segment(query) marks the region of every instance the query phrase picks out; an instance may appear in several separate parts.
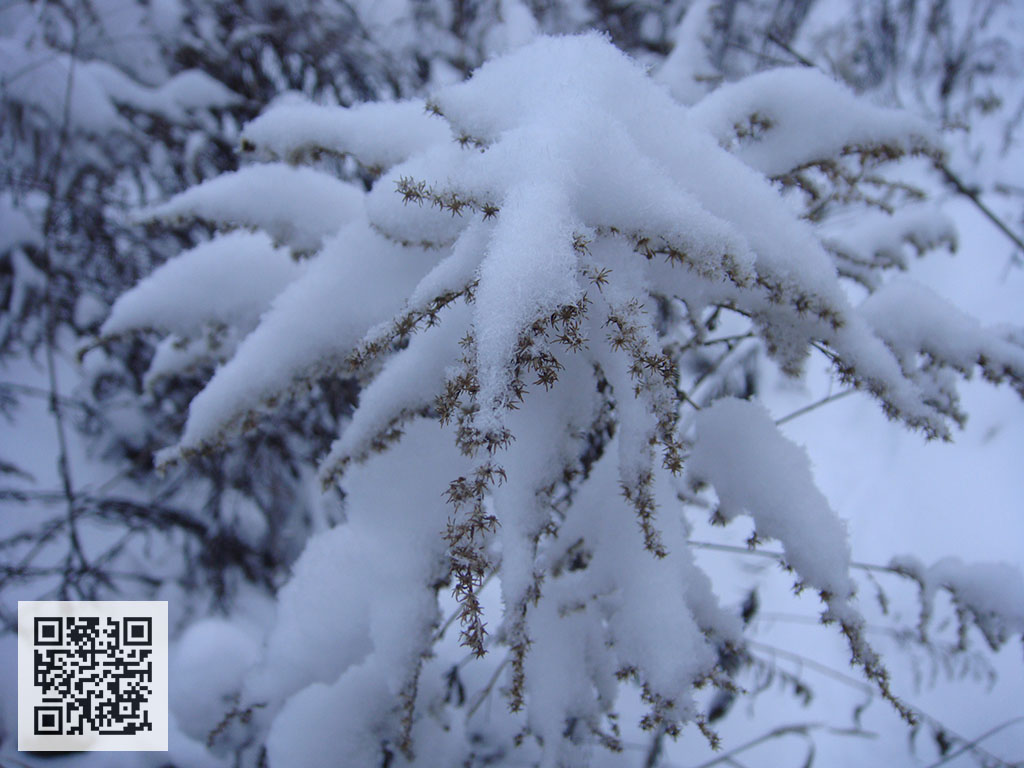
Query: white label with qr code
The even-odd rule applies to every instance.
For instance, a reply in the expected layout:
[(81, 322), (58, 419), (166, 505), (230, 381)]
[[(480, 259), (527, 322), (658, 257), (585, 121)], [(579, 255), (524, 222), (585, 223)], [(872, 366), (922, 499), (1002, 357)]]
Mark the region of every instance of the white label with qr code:
[(167, 751), (168, 718), (168, 633), (167, 602), (158, 601), (19, 601), (18, 638), (18, 747), (20, 751)]

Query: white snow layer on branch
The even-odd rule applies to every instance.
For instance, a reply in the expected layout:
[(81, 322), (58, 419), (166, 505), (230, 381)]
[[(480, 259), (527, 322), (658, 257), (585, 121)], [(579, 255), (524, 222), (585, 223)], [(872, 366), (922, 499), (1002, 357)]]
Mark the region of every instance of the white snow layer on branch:
[(0, 38), (0, 74), (5, 98), (41, 110), (55, 126), (63, 123), (67, 99), (68, 129), (97, 135), (113, 131), (129, 134), (134, 132), (131, 123), (118, 113), (117, 106), (123, 106), (175, 120), (184, 119), (189, 112), (235, 106), (242, 98), (200, 70), (186, 70), (153, 87), (135, 80), (113, 65), (99, 60), (85, 61), (41, 45), (27, 45), (22, 41), (39, 37), (32, 35)]
[[(694, 713), (686, 711), (690, 705), (689, 687), (712, 669), (716, 660), (715, 643), (739, 640), (739, 621), (720, 609), (707, 578), (694, 564), (686, 539), (687, 533), (680, 515), (668, 513), (660, 517), (667, 554), (664, 558), (652, 557), (633, 516), (618, 490), (614, 462), (617, 452), (614, 444), (583, 487), (557, 537), (563, 553), (573, 542), (582, 541), (582, 551), (591, 557), (586, 569), (567, 573), (547, 586), (544, 599), (553, 602), (562, 614), (582, 609), (593, 623), (589, 630), (596, 644), (609, 649), (615, 670), (635, 668), (656, 694), (675, 701), (684, 720)], [(655, 490), (659, 503), (668, 510), (677, 505), (666, 472), (659, 472)]]
[[(451, 512), (442, 495), (450, 479), (468, 471), (468, 460), (457, 452), (452, 435), (442, 433), (435, 421), (418, 420), (410, 425), (404, 437), (388, 454), (375, 456), (347, 475), (346, 524), (315, 536), (296, 563), (292, 580), (281, 590), (276, 626), (270, 634), (262, 662), (249, 678), (244, 694), (247, 701), (274, 702), (266, 715), (275, 716), (267, 741), (268, 757), (276, 764), (315, 768), (342, 765), (373, 765), (383, 740), (396, 735), (392, 699), (402, 694), (427, 650), (439, 614), (434, 586), (445, 573), (445, 544), (440, 535)], [(402, 482), (395, 482), (396, 469), (401, 468)], [(324, 588), (329, 586), (330, 598), (324, 601)]]
[(140, 214), (141, 218), (174, 221), (198, 219), (222, 226), (262, 229), (278, 243), (285, 244), (299, 251), (314, 251), (320, 248), (325, 239), (360, 214), (363, 208), (363, 193), (354, 185), (310, 168), (294, 167), (280, 163), (247, 166), (195, 186)]
[(933, 151), (938, 144), (938, 135), (925, 122), (905, 112), (873, 106), (858, 98), (844, 86), (812, 67), (772, 69), (720, 87), (692, 107), (691, 118), (695, 126), (709, 133), (751, 167), (770, 177), (780, 176), (806, 165), (835, 157), (839, 153), (885, 146), (904, 152)]
[(101, 61), (79, 63), (79, 71), (75, 74), (90, 77), (100, 84), (112, 102), (140, 111), (161, 115), (170, 120), (181, 120), (192, 110), (221, 109), (237, 105), (243, 98), (206, 73), (199, 70), (187, 70), (177, 74), (158, 86), (152, 87), (139, 83), (117, 68)]
[(118, 113), (102, 83), (81, 68), (79, 63), (67, 55), (41, 46), (27, 46), (20, 40), (3, 37), (0, 41), (0, 72), (5, 100), (21, 103), (44, 113), (52, 125), (60, 125), (64, 122), (65, 106), (67, 101), (68, 130), (97, 135), (111, 131), (130, 132), (131, 124)]
[(470, 327), (470, 313), (463, 304), (441, 311), (439, 324), (412, 338), (406, 348), (396, 353), (384, 366), (380, 372), (360, 393), (359, 405), (342, 434), (332, 445), (329, 453), (321, 463), (321, 478), (327, 481), (344, 465), (351, 460), (362, 460), (384, 445), (384, 433), (400, 426), (398, 422), (433, 404), (434, 394), (443, 387), (447, 370), (458, 354), (460, 340)]
[(866, 299), (859, 308), (860, 313), (867, 318), (879, 336), (884, 339), (905, 367), (912, 369), (917, 366), (917, 354), (924, 353), (935, 363), (953, 368), (969, 376), (976, 365), (980, 366), (987, 377), (996, 381), (1009, 377), (1018, 391), (1024, 392), (1024, 347), (982, 327), (974, 318), (968, 316), (924, 286), (906, 278), (892, 280)]
[(688, 7), (673, 36), (673, 49), (653, 74), (657, 82), (664, 84), (675, 99), (685, 105), (692, 105), (705, 96), (712, 87), (712, 82), (721, 79), (710, 60), (709, 45), (715, 33), (714, 24), (711, 14), (717, 5), (717, 0), (697, 0)]
[(486, 430), (498, 426), (487, 420), (487, 416), (506, 406), (507, 366), (514, 352), (519, 335), (534, 319), (554, 311), (558, 306), (575, 302), (582, 293), (575, 274), (576, 261), (571, 239), (566, 236), (573, 228), (569, 206), (559, 186), (538, 184), (511, 189), (505, 199), (503, 212), (491, 238), (487, 255), (480, 268), (480, 283), (475, 304), (474, 323), (478, 353), (480, 400), (483, 413), (479, 428)]
[(428, 251), (400, 247), (377, 234), (359, 220), (341, 230), (310, 262), (302, 275), (277, 296), (257, 327), (240, 345), (234, 357), (217, 371), (204, 390), (192, 401), (186, 426), (178, 447), (160, 453), (157, 462), (173, 460), (181, 450), (196, 450), (217, 441), (226, 425), (237, 421), (298, 382), (336, 367), (372, 327), (395, 314), (434, 258)]
[(585, 446), (581, 444), (581, 437), (597, 415), (600, 404), (593, 384), (589, 361), (581, 356), (566, 359), (566, 369), (559, 375), (560, 386), (531, 393), (530, 409), (515, 411), (508, 417), (508, 427), (517, 438), (501, 456), (502, 465), (507, 471), (507, 481), (493, 489), (494, 509), (502, 524), (496, 535), (501, 548), (501, 589), (504, 602), (509, 606), (525, 605), (535, 580), (538, 534), (549, 521), (550, 490), (562, 479), (566, 468), (574, 467)]
[(384, 170), (433, 145), (451, 141), (450, 128), (445, 122), (427, 113), (423, 100), (413, 100), (393, 103), (368, 103), (349, 108), (308, 104), (287, 104), (273, 107), (247, 125), (242, 134), (243, 146), (248, 142), (255, 149), (289, 162), (295, 162), (323, 151), (339, 155), (351, 155), (366, 167)]
[(15, 199), (9, 191), (2, 191), (0, 195), (0, 253), (24, 245), (30, 245), (38, 248), (42, 248), (43, 240), (39, 226), (35, 223), (32, 210), (28, 206), (15, 204)]
[[(621, 238), (651, 260), (639, 260), (648, 275), (635, 284), (641, 297), (652, 284), (685, 299), (693, 312), (705, 303), (734, 303), (773, 327), (778, 353), (799, 360), (813, 338), (826, 339), (864, 379), (863, 383), (909, 421), (942, 434), (942, 419), (903, 375), (889, 351), (848, 305), (830, 260), (810, 226), (796, 219), (765, 180), (692, 126), (695, 122), (633, 62), (597, 35), (572, 38), (545, 38), (481, 68), (470, 81), (440, 91), (433, 101), (458, 136), (470, 136), (467, 148), (431, 135), (420, 145), (404, 144), (399, 155), (415, 152), (376, 183), (366, 204), (371, 226), (391, 240), (360, 233), (353, 244), (340, 239), (330, 249), (349, 252), (348, 259), (372, 259), (377, 249), (398, 259), (403, 246), (421, 244), (437, 249), (410, 260), (422, 267), (380, 272), (372, 289), (391, 295), (391, 313), (366, 313), (327, 290), (315, 290), (294, 308), (304, 332), (286, 342), (291, 352), (271, 372), (256, 373), (256, 365), (233, 360), (196, 401), (183, 446), (209, 439), (224, 421), (250, 409), (301, 374), (283, 365), (338, 357), (401, 308), (403, 297), (396, 284), (434, 264), (451, 264), (461, 278), (480, 259), (473, 329), (477, 338), (475, 362), (482, 389), (477, 426), (485, 431), (498, 428), (501, 408), (510, 401), (508, 364), (518, 338), (535, 320), (579, 299), (586, 288), (582, 271), (607, 267), (579, 244), (593, 238)], [(151, 212), (162, 217), (193, 215), (215, 221), (256, 226), (297, 247), (311, 248), (360, 208), (362, 193), (319, 172), (274, 164), (249, 167), (196, 187)], [(375, 139), (388, 108), (364, 106), (347, 111), (309, 107), (313, 128), (304, 135), (290, 112), (280, 112), (281, 125), (273, 131), (276, 109), (261, 119), (266, 142), (296, 129), (302, 146), (313, 133), (326, 137), (331, 114), (341, 119), (340, 132)], [(910, 141), (895, 113), (875, 109), (875, 139)], [(445, 123), (406, 102), (392, 107), (430, 125)], [(237, 366), (248, 369), (230, 395), (220, 383)], [(493, 228), (466, 230), (480, 216), (497, 218)], [(842, 134), (826, 147), (841, 152), (850, 136)], [(682, 270), (661, 263), (666, 255), (690, 267)], [(265, 321), (276, 326), (284, 322), (279, 307)], [(331, 333), (327, 317), (351, 330)], [(405, 312), (426, 297), (427, 281)], [(871, 119), (860, 119), (858, 131), (869, 132)], [(802, 308), (800, 315), (785, 308), (787, 302)]]
[(948, 591), (958, 609), (969, 614), (992, 648), (997, 649), (1015, 633), (1024, 639), (1024, 577), (1018, 569), (1003, 563), (978, 563), (968, 564), (955, 557), (946, 557), (927, 567), (915, 556), (905, 555), (891, 559), (890, 566), (916, 580), (921, 588), (922, 612), (922, 632), (932, 612), (936, 595), (941, 588)]
[[(630, 285), (641, 298), (653, 287), (684, 299), (692, 312), (707, 304), (726, 303), (747, 312), (762, 326), (771, 351), (787, 365), (798, 367), (812, 341), (822, 340), (834, 350), (840, 372), (881, 399), (891, 413), (935, 436), (946, 436), (948, 412), (931, 401), (934, 386), (902, 370), (882, 331), (849, 306), (830, 260), (813, 228), (795, 218), (764, 178), (694, 128), (748, 99), (781, 109), (791, 89), (806, 95), (820, 90), (830, 105), (854, 111), (855, 119), (824, 122), (818, 114), (806, 114), (816, 130), (781, 122), (768, 132), (813, 136), (792, 146), (834, 156), (855, 143), (918, 146), (924, 133), (916, 121), (886, 109), (855, 110), (853, 97), (822, 76), (800, 70), (778, 72), (763, 92), (730, 86), (728, 99), (714, 94), (688, 113), (653, 83), (638, 66), (598, 36), (541, 40), (480, 69), (470, 81), (440, 91), (433, 102), (455, 130), (410, 102), (392, 106), (399, 114), (444, 129), (418, 143), (411, 138), (394, 158), (414, 152), (374, 186), (365, 206), (372, 228), (386, 237), (363, 232), (334, 241), (332, 260), (358, 260), (391, 253), (397, 268), (379, 272), (370, 291), (388, 293), (390, 310), (366, 312), (322, 287), (292, 305), (295, 316), (286, 321), (279, 306), (254, 338), (275, 337), (284, 326), (293, 327), (284, 360), (271, 371), (246, 358), (259, 346), (248, 343), (196, 400), (182, 448), (209, 441), (225, 423), (254, 408), (325, 359), (339, 360), (382, 323), (431, 301), (430, 291), (444, 284), (452, 291), (475, 269), (477, 301), (472, 326), (480, 393), (476, 427), (496, 431), (511, 400), (509, 360), (520, 335), (537, 319), (579, 299), (587, 286), (582, 273), (612, 267), (595, 241), (621, 240), (639, 254), (641, 277)], [(258, 226), (298, 248), (312, 248), (362, 207), (362, 192), (316, 171), (275, 164), (252, 166), (196, 187), (151, 212), (162, 217), (194, 215), (211, 220)], [(340, 120), (339, 132), (376, 140), (388, 111), (364, 105), (347, 111), (309, 106), (312, 127), (303, 133), (295, 113), (272, 111), (262, 118), (264, 140), (285, 150), (289, 129), (299, 132), (293, 148), (329, 134), (331, 115)], [(915, 243), (948, 238), (948, 230), (921, 210), (878, 227), (878, 243), (898, 232)], [(409, 301), (396, 284), (425, 274), (437, 268)], [(437, 140), (445, 133), (470, 137), (468, 147)], [(398, 267), (404, 247), (420, 266), (412, 270)], [(469, 226), (481, 217), (497, 219), (493, 226)], [(327, 317), (349, 330), (332, 333)], [(624, 269), (611, 269), (613, 281), (623, 279)], [(689, 269), (663, 263), (666, 254)], [(427, 402), (434, 393), (423, 392), (412, 400)], [(239, 382), (231, 392), (221, 381)]]
[(916, 257), (944, 245), (953, 253), (957, 247), (957, 235), (952, 221), (933, 204), (926, 203), (906, 206), (891, 213), (880, 211), (865, 211), (854, 220), (824, 224), (819, 228), (823, 245), (834, 257), (840, 274), (852, 277), (866, 286), (870, 290), (876, 290), (882, 283), (882, 270), (892, 268), (904, 270), (909, 267), (908, 250), (912, 249)]
[(293, 260), (287, 249), (275, 247), (268, 236), (261, 232), (238, 231), (219, 236), (184, 252), (163, 264), (136, 286), (119, 297), (101, 329), (101, 334), (106, 336), (142, 329), (157, 329), (188, 337), (194, 336), (207, 324), (214, 323), (251, 329), (273, 298), (304, 271), (304, 265)]
[(745, 512), (754, 520), (758, 537), (773, 538), (781, 542), (787, 562), (808, 586), (828, 592), (841, 600), (853, 595), (853, 585), (849, 575), (850, 553), (845, 525), (830, 508), (824, 496), (814, 483), (807, 453), (783, 436), (762, 405), (726, 397), (701, 411), (696, 418), (697, 441), (687, 466), (690, 478), (711, 483), (719, 499), (718, 514), (727, 521)]

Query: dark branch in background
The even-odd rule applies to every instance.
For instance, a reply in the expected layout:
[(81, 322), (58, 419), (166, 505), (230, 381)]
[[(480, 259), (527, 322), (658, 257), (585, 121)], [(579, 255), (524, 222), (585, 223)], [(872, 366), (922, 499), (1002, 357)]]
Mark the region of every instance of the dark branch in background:
[(968, 187), (961, 180), (946, 164), (942, 163), (938, 167), (943, 173), (947, 181), (962, 195), (970, 199), (981, 212), (1007, 236), (1020, 250), (1024, 253), (1024, 241), (1018, 236), (985, 204), (981, 200), (976, 190)]
[[(747, 555), (771, 559), (781, 562), (785, 562), (785, 555), (782, 553), (731, 545), (709, 542), (689, 540), (688, 545), (695, 548)], [(906, 573), (898, 568), (863, 562), (852, 561), (849, 567), (860, 570), (894, 574), (899, 576), (906, 577)]]
[[(54, 393), (48, 388), (42, 388), (11, 382), (0, 382), (0, 396), (15, 392), (31, 396), (45, 398), (49, 403), (52, 399)], [(84, 400), (58, 394), (57, 398), (60, 405), (67, 408), (77, 408), (89, 415), (98, 415), (98, 411), (94, 405)]]
[(835, 394), (829, 395), (815, 402), (796, 410), (789, 414), (776, 420), (776, 425), (781, 425), (818, 408), (829, 403), (837, 401), (857, 392), (857, 389), (848, 389)]
[(792, 56), (797, 62), (806, 67), (817, 68), (815, 64), (807, 58), (795, 50), (785, 41), (781, 39), (774, 33), (769, 33), (768, 40), (777, 45)]
[[(976, 750), (981, 742), (1003, 730), (1016, 724), (1024, 721), (1024, 716), (1020, 716), (1005, 721), (987, 731), (958, 749), (950, 752), (937, 761), (931, 764), (926, 768), (936, 768), (949, 762), (968, 751)], [(1014, 765), (1019, 766), (1021, 762), (1018, 762)]]
[(814, 748), (814, 743), (810, 736), (812, 731), (825, 730), (833, 734), (847, 736), (857, 736), (867, 738), (873, 738), (877, 735), (868, 731), (854, 729), (842, 729), (829, 726), (823, 723), (800, 723), (780, 726), (725, 753), (692, 768), (709, 768), (724, 763), (733, 763), (734, 756), (739, 754), (768, 741), (790, 735), (796, 735), (804, 737), (808, 744), (808, 757), (803, 765), (809, 765), (813, 762)]
[[(78, 570), (87, 572), (91, 569), (78, 536), (76, 498), (69, 463), (67, 440), (56, 369), (55, 350), (56, 345), (57, 317), (53, 285), (54, 252), (56, 248), (55, 233), (58, 211), (60, 176), (69, 135), (72, 97), (79, 39), (78, 15), (72, 12), (70, 20), (72, 25), (72, 40), (59, 137), (48, 180), (48, 203), (43, 226), (46, 284), (45, 308), (46, 312), (45, 351), (49, 391), (49, 410), (53, 417), (58, 444), (57, 466), (67, 506), (68, 537), (71, 547), (65, 561), (65, 579), (62, 583), (60, 594), (63, 599), (67, 599), (67, 588), (72, 572)], [(88, 599), (89, 595), (79, 590), (79, 598)], [(75, 559), (79, 564), (76, 570)]]
[[(31, 51), (31, 62), (13, 75), (26, 87), (40, 66), (52, 67), (59, 87), (42, 110), (4, 88), (3, 145), (15, 154), (0, 176), (0, 193), (12, 193), (16, 209), (31, 189), (41, 201), (39, 210), (26, 204), (26, 218), (37, 226), (36, 239), (0, 253), (0, 320), (13, 331), (0, 338), (2, 360), (36, 355), (40, 381), (0, 382), (0, 415), (13, 418), (30, 397), (45, 403), (57, 470), (54, 483), (43, 486), (0, 445), (0, 502), (19, 517), (0, 544), (7, 565), (0, 586), (17, 583), (21, 595), (33, 580), (40, 596), (101, 599), (107, 590), (136, 598), (150, 592), (148, 583), (120, 585), (119, 574), (136, 569), (179, 583), (190, 595), (211, 596), (222, 609), (242, 582), (272, 591), (303, 544), (310, 516), (296, 500), (308, 445), (329, 443), (337, 434), (337, 422), (355, 399), (354, 385), (328, 383), (326, 401), (298, 408), (245, 444), (245, 460), (205, 460), (170, 478), (153, 476), (151, 455), (180, 428), (181, 406), (195, 392), (202, 370), (165, 378), (144, 392), (144, 376), (154, 356), (149, 339), (119, 341), (93, 356), (94, 366), (64, 365), (67, 350), (96, 332), (104, 306), (166, 259), (210, 236), (203, 226), (169, 232), (136, 226), (129, 213), (238, 164), (224, 127), (248, 121), (278, 90), (276, 64), (284, 68), (288, 88), (306, 90), (344, 85), (352, 73), (337, 63), (342, 59), (371, 73), (358, 100), (375, 100), (405, 87), (405, 79), (390, 92), (374, 73), (402, 63), (371, 39), (367, 30), (321, 19), (317, 9), (295, 15), (284, 9), (248, 9), (232, 3), (190, 3), (185, 26), (202, 16), (229, 45), (187, 52), (198, 38), (168, 40), (159, 52), (170, 76), (195, 68), (251, 97), (230, 107), (188, 108), (178, 117), (109, 99), (123, 121), (106, 135), (93, 134), (77, 109), (92, 73), (83, 62), (100, 61), (136, 82), (139, 75), (105, 48), (129, 35), (109, 35), (107, 16), (84, 0), (37, 4), (18, 1), (57, 31)], [(99, 522), (114, 541), (127, 530), (137, 545), (159, 543), (160, 551), (147, 566), (133, 564), (138, 546), (110, 548), (90, 534)], [(250, 542), (230, 506), (236, 492), (266, 520), (266, 532)], [(7, 263), (19, 247), (28, 266), (39, 272), (16, 307), (7, 300), (18, 277)], [(100, 484), (89, 472), (97, 461), (115, 467), (111, 479)], [(380, 58), (346, 47), (346, 40), (374, 46)], [(181, 506), (184, 514), (173, 520), (159, 511)], [(79, 466), (80, 445), (91, 455), (88, 466)], [(144, 518), (147, 508), (163, 519), (159, 524)], [(52, 568), (64, 562), (64, 585)], [(297, 49), (303, 54), (301, 64), (286, 58)], [(165, 557), (185, 566), (162, 568)]]

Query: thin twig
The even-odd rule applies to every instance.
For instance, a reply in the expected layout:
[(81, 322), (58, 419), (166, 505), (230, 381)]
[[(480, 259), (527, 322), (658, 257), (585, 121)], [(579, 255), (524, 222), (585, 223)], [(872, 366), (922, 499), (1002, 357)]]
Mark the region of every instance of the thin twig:
[(776, 36), (775, 33), (768, 33), (768, 40), (775, 44), (788, 53), (801, 64), (806, 67), (816, 68), (815, 64), (795, 50), (787, 43)]
[(866, 682), (807, 657), (772, 645), (749, 639), (745, 643), (750, 648), (758, 649), (776, 656), (787, 658), (803, 667), (804, 666), (817, 672), (874, 697), (876, 693), (875, 688)]
[(730, 336), (720, 337), (712, 339), (707, 339), (701, 342), (700, 346), (704, 347), (720, 343), (730, 344), (748, 339), (754, 337), (752, 330), (744, 333), (736, 334)]
[(976, 190), (967, 187), (957, 175), (944, 163), (937, 163), (937, 167), (943, 174), (946, 180), (955, 188), (957, 192), (969, 198), (980, 211), (1018, 247), (1024, 253), (1024, 241), (1007, 226), (986, 204), (982, 202)]
[(835, 394), (827, 396), (815, 402), (801, 408), (775, 421), (776, 426), (781, 425), (790, 421), (828, 403), (844, 398), (856, 392), (856, 389), (849, 389)]
[(763, 61), (779, 65), (786, 65), (790, 63), (762, 51), (757, 51), (734, 41), (728, 41), (727, 47), (736, 49), (757, 57)]
[[(873, 697), (876, 693), (873, 687), (862, 681), (803, 655), (767, 644), (752, 640), (746, 640), (747, 647), (758, 648), (768, 653), (790, 659), (800, 665), (868, 694)], [(919, 721), (925, 722), (935, 730), (941, 730), (956, 740), (966, 743), (968, 749), (988, 763), (1005, 768), (1019, 768), (1018, 764), (1010, 763), (979, 746), (978, 742), (992, 734), (985, 734), (973, 741), (969, 740), (956, 732), (937, 719), (915, 706), (907, 705)], [(1010, 724), (1008, 721), (997, 728), (1002, 728)]]
[(1006, 721), (990, 729), (980, 736), (966, 744), (958, 750), (951, 752), (937, 761), (925, 768), (936, 768), (952, 760), (965, 752), (975, 748), (982, 741), (1012, 725), (1024, 721), (1024, 716), (1019, 716)]
[(481, 705), (490, 695), (494, 686), (502, 673), (511, 660), (513, 654), (509, 653), (505, 657), (501, 663), (497, 666), (485, 687), (478, 692), (476, 699), (466, 714), (466, 721), (469, 721)]
[[(50, 400), (52, 394), (49, 389), (30, 385), (8, 382), (0, 382), (0, 390), (7, 390), (17, 392), (27, 395), (43, 398)], [(58, 399), (60, 403), (66, 406), (80, 408), (85, 411), (91, 413), (96, 412), (95, 406), (85, 401), (62, 395), (58, 395)]]
[[(776, 560), (782, 562), (786, 562), (784, 553), (739, 546), (709, 542), (691, 540), (687, 542), (689, 546), (700, 549), (748, 555)], [(850, 561), (850, 567), (859, 570), (889, 573), (902, 576), (906, 575), (902, 570), (893, 567), (855, 561)]]
[[(780, 726), (731, 750), (727, 753), (715, 757), (693, 768), (710, 768), (721, 763), (730, 762), (734, 756), (770, 740), (789, 735), (798, 735), (809, 739), (809, 731), (829, 728), (826, 723), (817, 722)], [(873, 735), (868, 732), (842, 730), (843, 735), (862, 735), (866, 736)]]
[(663, 723), (656, 731), (653, 736), (647, 752), (644, 764), (644, 768), (656, 768), (662, 756), (665, 732), (665, 727)]

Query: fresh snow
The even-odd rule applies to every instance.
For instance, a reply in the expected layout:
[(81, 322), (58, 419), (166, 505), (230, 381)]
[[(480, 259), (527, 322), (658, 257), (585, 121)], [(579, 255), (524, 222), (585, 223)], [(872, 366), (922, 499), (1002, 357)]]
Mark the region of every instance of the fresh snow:
[(845, 525), (830, 508), (827, 501), (814, 483), (806, 452), (782, 436), (762, 405), (733, 399), (722, 399), (700, 413), (696, 421), (697, 441), (687, 466), (690, 479), (708, 482), (713, 486), (719, 502), (717, 511), (727, 522), (742, 513), (753, 517), (757, 537), (780, 540), (788, 563), (809, 587), (826, 591), (841, 599), (852, 596), (853, 588), (849, 573), (850, 554)]
[(262, 229), (278, 243), (288, 245), (301, 252), (314, 251), (320, 248), (326, 238), (360, 215), (363, 203), (362, 193), (353, 185), (316, 170), (276, 163), (248, 166), (205, 182), (143, 212), (139, 217), (170, 221), (198, 219), (222, 226)]
[(444, 122), (428, 114), (423, 101), (413, 100), (399, 103), (366, 103), (350, 109), (304, 103), (280, 105), (272, 108), (246, 126), (242, 134), (242, 141), (251, 143), (253, 147), (274, 157), (296, 163), (308, 155), (325, 151), (339, 155), (351, 155), (366, 167), (384, 170), (433, 145), (451, 140), (450, 130)]
[[(120, 334), (130, 330), (157, 329), (187, 337), (195, 335), (208, 324), (217, 323), (227, 326), (253, 327), (273, 298), (304, 272), (304, 265), (293, 260), (287, 249), (275, 247), (268, 236), (261, 232), (237, 231), (217, 237), (183, 253), (164, 264), (116, 301), (101, 329), (103, 335)], [(239, 273), (247, 276), (245, 280), (238, 280)]]

